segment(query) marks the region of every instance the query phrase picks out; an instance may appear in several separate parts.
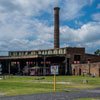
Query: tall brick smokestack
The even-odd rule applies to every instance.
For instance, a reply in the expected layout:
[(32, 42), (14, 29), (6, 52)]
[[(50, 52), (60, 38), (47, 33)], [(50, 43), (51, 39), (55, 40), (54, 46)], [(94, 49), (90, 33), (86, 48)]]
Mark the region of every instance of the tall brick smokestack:
[(59, 7), (55, 7), (54, 10), (54, 48), (59, 48), (59, 12), (60, 8)]

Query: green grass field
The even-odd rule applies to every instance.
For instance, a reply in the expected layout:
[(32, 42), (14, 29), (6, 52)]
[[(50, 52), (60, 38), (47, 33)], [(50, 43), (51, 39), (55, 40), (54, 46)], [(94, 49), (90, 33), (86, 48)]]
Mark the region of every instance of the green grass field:
[[(0, 80), (0, 94), (4, 94), (4, 96), (20, 95), (30, 94), (43, 93), (54, 92), (53, 88), (53, 84), (47, 83), (39, 83), (42, 82), (53, 82), (53, 76), (42, 76), (46, 79), (38, 80), (36, 80), (34, 79), (39, 77), (40, 78), (39, 76), (21, 76), (23, 77), (19, 76), (20, 77), (15, 76), (15, 77), (4, 79), (6, 80)], [(56, 78), (57, 82), (71, 82), (71, 84), (58, 84), (56, 85), (57, 89), (56, 92), (66, 92), (78, 89), (89, 89), (93, 88), (100, 87), (100, 78), (98, 77), (93, 78), (88, 76), (87, 77), (85, 76), (86, 77), (80, 76), (57, 76)], [(88, 83), (87, 84), (83, 84), (83, 80), (84, 80), (87, 79), (88, 81)]]

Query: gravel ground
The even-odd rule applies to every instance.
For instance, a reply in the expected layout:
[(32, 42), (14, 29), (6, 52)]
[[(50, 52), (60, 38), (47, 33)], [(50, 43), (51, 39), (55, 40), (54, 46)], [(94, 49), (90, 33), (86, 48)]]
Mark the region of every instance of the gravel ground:
[(20, 96), (13, 96), (0, 98), (0, 100), (72, 100), (77, 98), (81, 98), (96, 97), (100, 97), (100, 88), (96, 88), (98, 89), (88, 90), (82, 90), (78, 91), (68, 92), (54, 93), (47, 93), (43, 94), (45, 93), (41, 94), (28, 95)]

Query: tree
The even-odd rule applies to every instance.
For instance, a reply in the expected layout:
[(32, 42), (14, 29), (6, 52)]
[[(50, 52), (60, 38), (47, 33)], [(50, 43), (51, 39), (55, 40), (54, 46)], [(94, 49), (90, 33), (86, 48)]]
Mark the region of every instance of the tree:
[(100, 49), (98, 49), (93, 53), (96, 55), (100, 55)]

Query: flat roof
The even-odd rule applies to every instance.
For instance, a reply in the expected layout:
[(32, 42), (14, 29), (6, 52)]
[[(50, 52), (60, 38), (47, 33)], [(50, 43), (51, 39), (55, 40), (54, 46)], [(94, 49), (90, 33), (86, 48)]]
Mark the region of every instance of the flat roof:
[(14, 59), (12, 60), (17, 59), (29, 59), (33, 58), (44, 57), (44, 56), (47, 57), (63, 57), (67, 55), (63, 54), (52, 54), (46, 55), (42, 55), (38, 54), (40, 55), (36, 55), (24, 56), (0, 56), (0, 60), (9, 60)]
[(20, 51), (7, 51), (10, 52), (29, 52), (36, 51), (40, 51), (53, 50), (60, 49), (64, 49), (73, 48), (71, 49), (77, 48), (77, 49), (81, 48), (86, 49), (83, 47), (61, 47), (63, 48), (58, 48), (46, 49), (42, 49), (36, 50), (32, 50)]
[(30, 56), (0, 56), (0, 60), (4, 60), (17, 59), (22, 59), (33, 58), (37, 58), (39, 56), (37, 55), (34, 55)]

